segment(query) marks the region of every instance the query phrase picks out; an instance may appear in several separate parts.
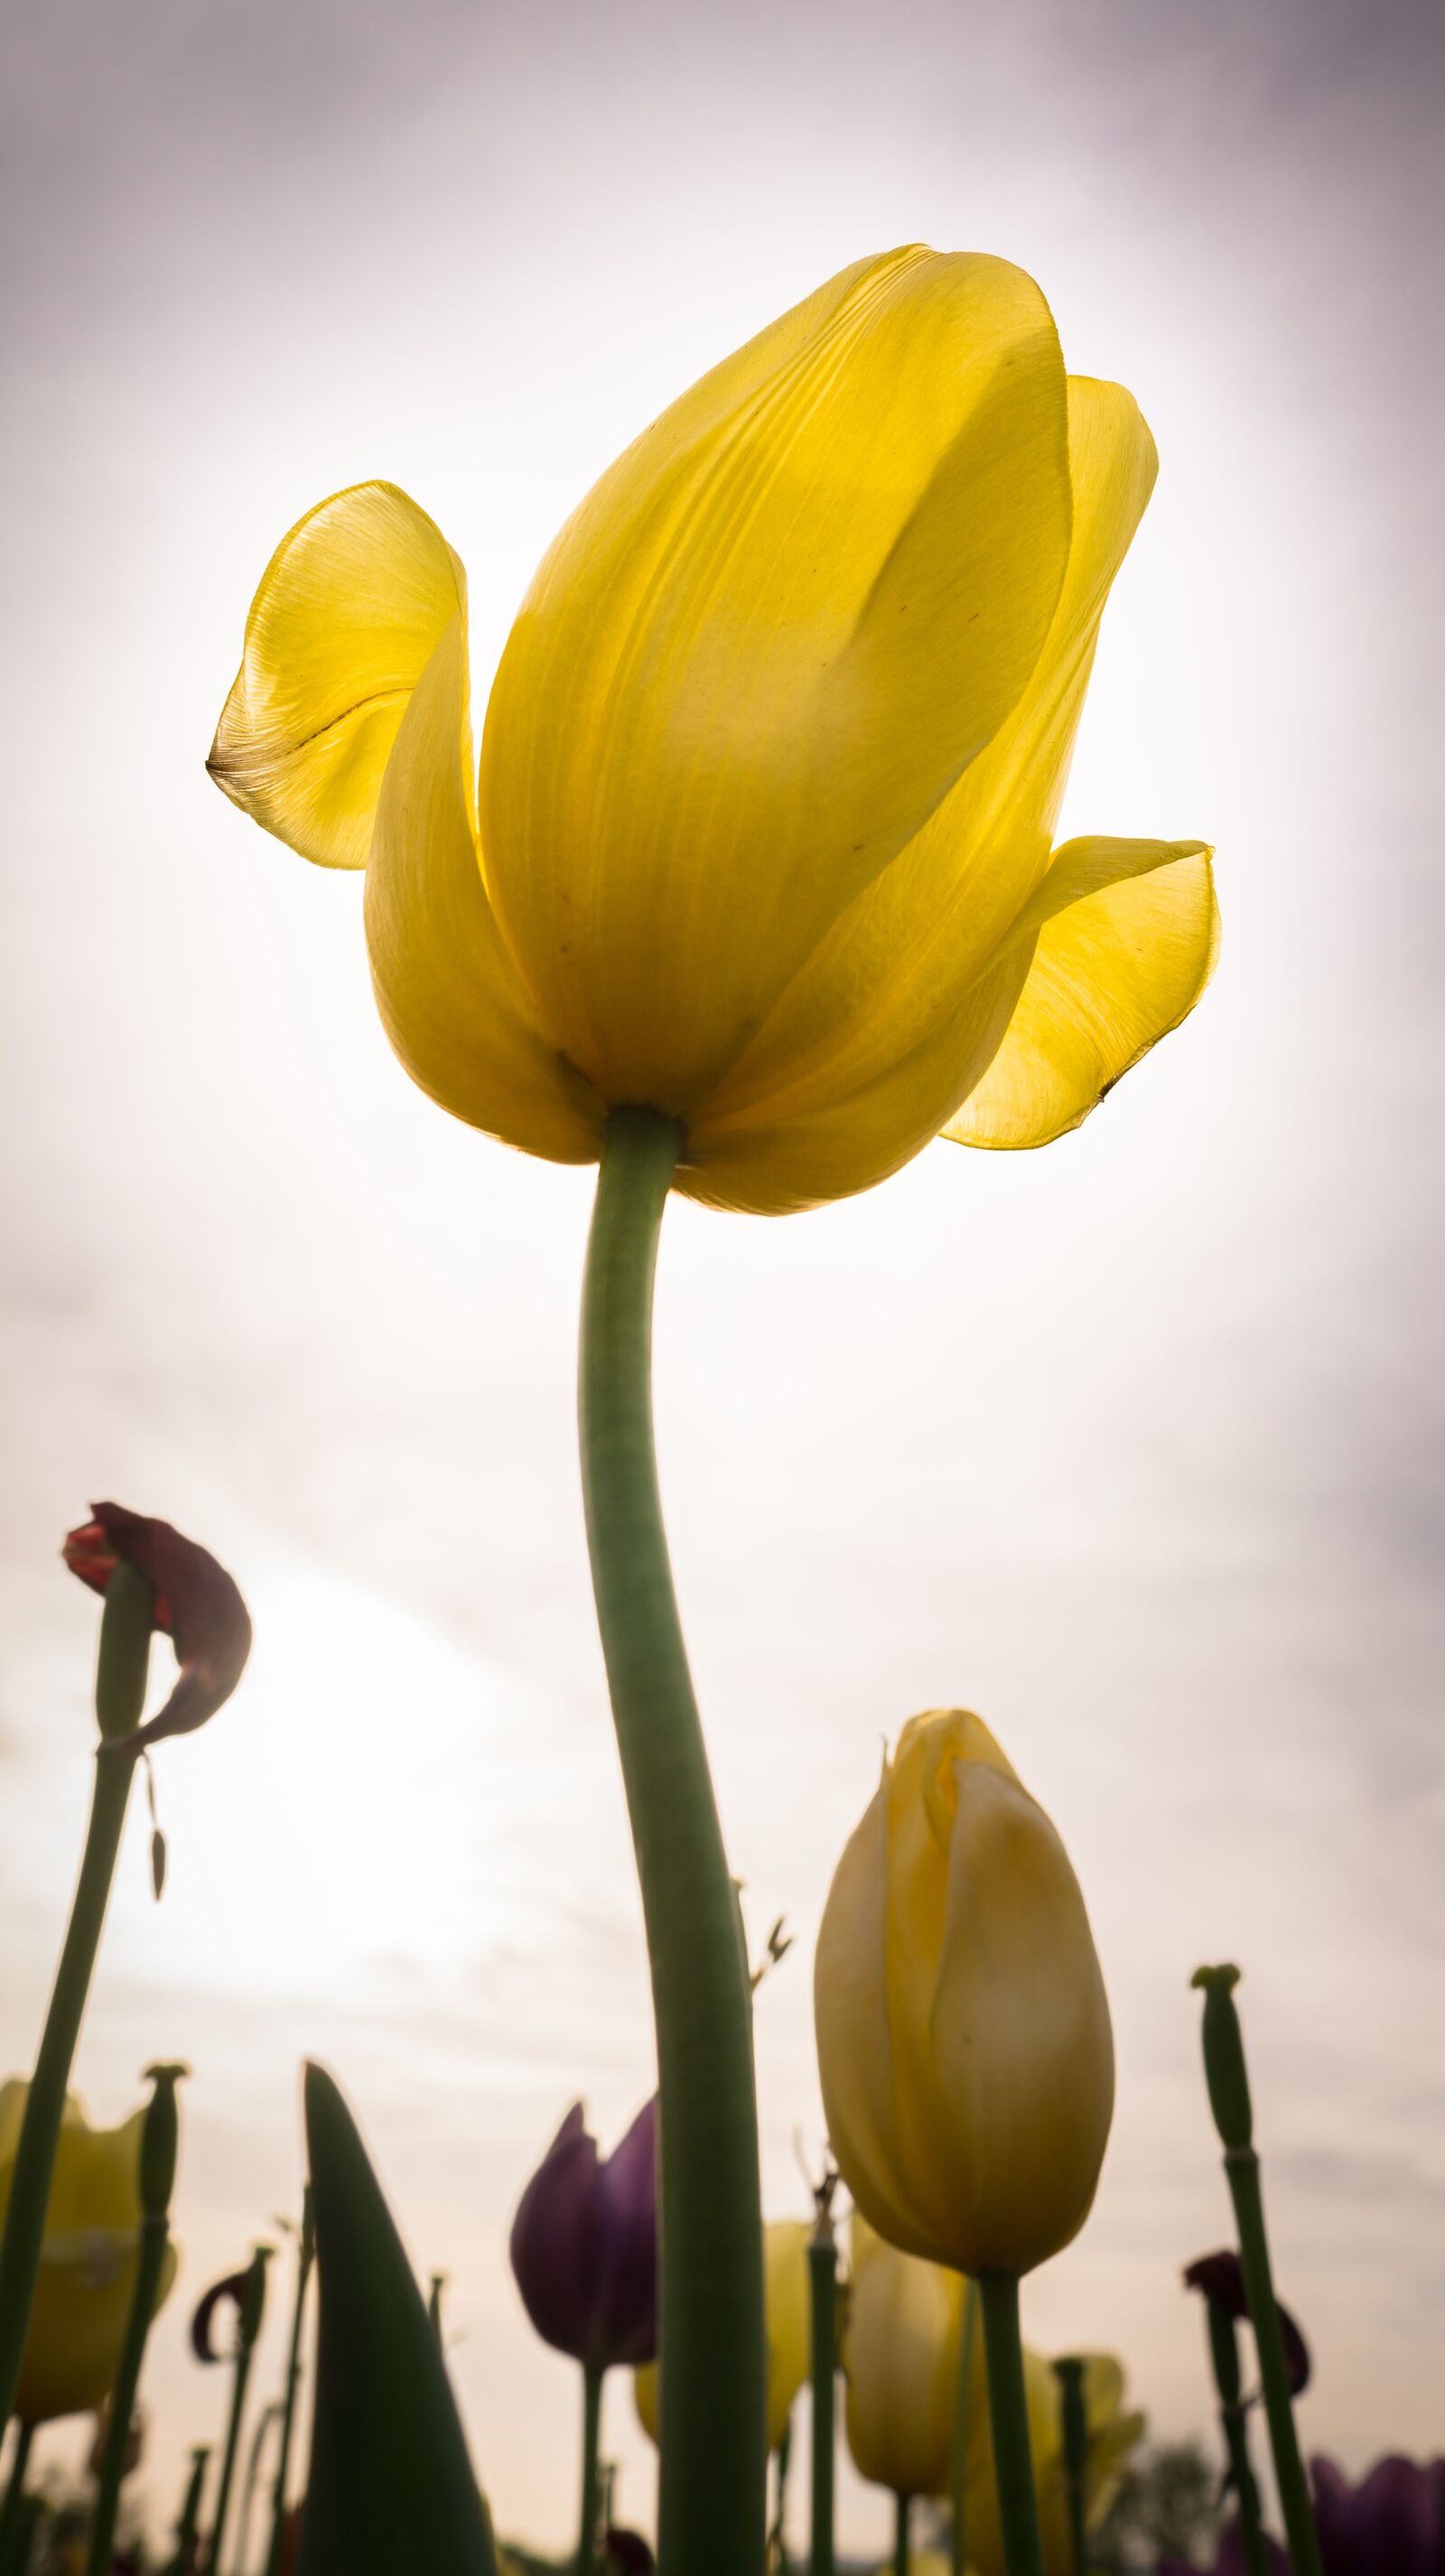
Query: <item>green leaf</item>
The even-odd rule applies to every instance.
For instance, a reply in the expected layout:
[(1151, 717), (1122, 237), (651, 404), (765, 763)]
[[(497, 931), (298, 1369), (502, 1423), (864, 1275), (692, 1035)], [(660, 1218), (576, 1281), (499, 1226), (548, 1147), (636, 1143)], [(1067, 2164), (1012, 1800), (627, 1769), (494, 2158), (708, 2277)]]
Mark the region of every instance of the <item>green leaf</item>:
[(496, 2576), (495, 2549), (446, 2371), (412, 2268), (345, 2102), (332, 2079), (314, 2063), (305, 2070), (305, 2102), (319, 2282), (319, 2336), (313, 2441), (298, 2576), (395, 2576), (404, 2569), (435, 2571), (435, 2576)]

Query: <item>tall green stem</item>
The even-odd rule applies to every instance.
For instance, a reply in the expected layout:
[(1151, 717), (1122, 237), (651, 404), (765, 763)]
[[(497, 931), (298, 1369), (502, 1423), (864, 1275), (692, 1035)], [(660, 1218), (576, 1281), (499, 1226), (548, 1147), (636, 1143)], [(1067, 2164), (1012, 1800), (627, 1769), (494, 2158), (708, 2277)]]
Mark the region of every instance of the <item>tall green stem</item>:
[(109, 2576), (113, 2558), (115, 2526), (144, 2351), (159, 2292), (169, 2234), (168, 2218), (163, 2214), (146, 2216), (142, 2221), (136, 2277), (126, 2335), (117, 2375), (110, 2397), (108, 2424), (90, 2540), (87, 2576)]
[(1252, 2146), (1227, 2148), (1224, 2161), (1234, 2207), (1245, 2289), (1254, 2336), (1276, 2480), (1294, 2576), (1324, 2576), (1308, 2485), (1296, 2431), (1283, 2336), (1275, 2298), (1263, 2209), (1259, 2159)]
[(979, 2291), (976, 2281), (966, 2281), (955, 2397), (952, 2466), (952, 2511), (951, 2560), (952, 2576), (967, 2576), (967, 2465), (973, 2369), (979, 2310)]
[[(310, 2184), (306, 2186), (299, 2248), (297, 2281), (292, 2317), (280, 2439), (273, 2493), (272, 2525), (266, 2565), (266, 2576), (278, 2576), (285, 2529), (287, 2484), (301, 2371), (300, 2353), (307, 2291), (314, 2259), (315, 2243)], [(433, 2281), (434, 2302), (439, 2294), (439, 2275)]]
[(205, 2474), (210, 2456), (210, 2446), (197, 2446), (192, 2453), (192, 2460), (176, 2534), (176, 2549), (164, 2572), (164, 2576), (191, 2576)]
[(206, 2559), (208, 2576), (221, 2576), (223, 2545), (234, 2478), (251, 2361), (251, 2351), (248, 2345), (240, 2344), (234, 2359), (232, 2392), (212, 2536)]
[(0, 2576), (8, 2576), (15, 2557), (25, 2509), (25, 2485), (35, 2428), (33, 2424), (17, 2422), (15, 2440), (3, 2503), (0, 2507)]
[(659, 1227), (682, 1139), (676, 1123), (648, 1109), (614, 1110), (605, 1134), (583, 1295), (579, 1388), (583, 1487), (595, 1595), (641, 1887), (652, 1979), (660, 2090), (660, 2576), (761, 2576), (765, 2558), (766, 2482), (762, 2235), (750, 1996), (737, 1912), (671, 1578), (654, 1458), (651, 1394), (651, 1315)]
[[(103, 1741), (97, 1752), (89, 1822), (78, 1884), (18, 2139), (0, 2257), (0, 2426), (14, 2409), (43, 2242), (45, 2218), (69, 2078), (97, 1957), (137, 1758)], [(125, 1735), (141, 1719), (148, 1668), (152, 1603), (151, 1587), (137, 1570), (122, 1560), (111, 1577), (103, 1610), (95, 1702), (104, 1740)]]
[(912, 2497), (904, 2493), (898, 2493), (895, 2498), (895, 2529), (894, 2576), (909, 2576), (911, 2560), (911, 2515)]
[(1086, 2526), (1088, 2433), (1084, 2386), (1084, 2364), (1077, 2356), (1056, 2360), (1054, 2367), (1060, 2391), (1066, 2494), (1072, 2554), (1071, 2576), (1086, 2576), (1087, 2560)]
[(834, 2520), (837, 2248), (830, 2221), (824, 2219), (809, 2246), (811, 2309), (811, 2489), (810, 2576), (835, 2576)]
[(984, 2324), (994, 2464), (1007, 2576), (1045, 2576), (1030, 2441), (1020, 2327), (1018, 2278), (1007, 2273), (985, 2272), (979, 2278)]
[(1205, 2295), (1212, 2363), (1220, 2407), (1220, 2419), (1230, 2465), (1230, 2479), (1237, 2499), (1241, 2536), (1248, 2576), (1268, 2576), (1268, 2562), (1264, 2542), (1260, 2499), (1249, 2450), (1247, 2420), (1243, 2403), (1236, 2331), (1233, 2317), (1222, 2302)]
[(596, 2546), (600, 2496), (599, 2455), (602, 2392), (605, 2373), (602, 2369), (587, 2366), (583, 2372), (583, 2423), (581, 2491), (578, 2544), (575, 2563), (578, 2576), (593, 2576), (596, 2560)]

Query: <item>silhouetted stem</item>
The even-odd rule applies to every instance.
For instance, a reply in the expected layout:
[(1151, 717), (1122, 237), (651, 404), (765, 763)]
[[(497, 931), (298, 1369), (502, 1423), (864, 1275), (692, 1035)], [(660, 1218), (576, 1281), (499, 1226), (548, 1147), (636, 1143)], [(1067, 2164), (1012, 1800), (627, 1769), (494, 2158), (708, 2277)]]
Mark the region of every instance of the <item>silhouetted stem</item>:
[(834, 2513), (837, 2245), (830, 2232), (814, 2236), (809, 2247), (811, 2306), (811, 2390), (812, 2394), (810, 2576), (835, 2576)]
[(951, 2563), (953, 2576), (967, 2576), (967, 2454), (971, 2390), (979, 2307), (979, 2285), (970, 2279), (966, 2284), (960, 2339), (960, 2353), (955, 2399), (955, 2417), (953, 2434)]
[(158, 2297), (169, 2234), (168, 2219), (163, 2215), (149, 2215), (142, 2221), (136, 2277), (122, 2355), (109, 2402), (109, 2415), (90, 2541), (87, 2576), (108, 2576), (112, 2565), (116, 2521), (138, 2385), (147, 2340)]
[(1224, 2163), (1234, 2205), (1246, 2296), (1256, 2347), (1276, 2481), (1294, 2576), (1324, 2576), (1308, 2486), (1295, 2426), (1284, 2343), (1275, 2297), (1264, 2217), (1258, 2155), (1252, 2147), (1228, 2147)]

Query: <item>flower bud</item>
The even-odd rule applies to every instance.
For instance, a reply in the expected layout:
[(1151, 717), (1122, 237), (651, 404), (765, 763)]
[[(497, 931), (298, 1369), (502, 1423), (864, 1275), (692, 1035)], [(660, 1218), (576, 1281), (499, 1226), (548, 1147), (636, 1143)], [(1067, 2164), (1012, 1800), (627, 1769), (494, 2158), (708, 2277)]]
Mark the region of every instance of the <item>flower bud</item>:
[(1094, 2196), (1112, 2115), (1114, 2076), (1109, 2008), (1081, 1892), (1059, 1835), (974, 1714), (934, 1710), (912, 1720), (836, 1870), (820, 1929), (815, 1970), (815, 2013), (822, 2088), (833, 2152), (854, 2199), (872, 2225), (896, 2247), (965, 2272), (1025, 2273), (1065, 2246), (1081, 2228)]
[[(847, 2386), (846, 2427), (851, 2456), (864, 2479), (903, 2495), (940, 2496), (949, 2490), (953, 2457), (963, 2286), (957, 2275), (887, 2245), (855, 2210), (851, 2226), (851, 2274), (842, 2360)], [(981, 2356), (976, 2360), (970, 2397), (982, 2391)]]
[(646, 2103), (612, 2157), (601, 2160), (580, 2102), (572, 2107), (518, 2205), (510, 2240), (511, 2265), (529, 2318), (543, 2340), (592, 2369), (649, 2362), (656, 2352), (657, 2210), (657, 2124), (655, 2099)]
[(179, 2144), (179, 2112), (176, 2091), (177, 2083), (191, 2071), (182, 2063), (155, 2064), (145, 2071), (155, 2090), (144, 2114), (139, 2161), (140, 2200), (146, 2218), (164, 2219), (168, 2213), (175, 2182)]
[[(235, 1689), (249, 1654), (252, 1632), (249, 1614), (234, 1580), (210, 1553), (166, 1522), (134, 1513), (112, 1502), (92, 1505), (92, 1520), (67, 1534), (62, 1553), (68, 1568), (92, 1589), (107, 1596), (119, 1565), (134, 1568), (151, 1588), (150, 1625), (172, 1637), (179, 1669), (175, 1687), (161, 1711), (147, 1725), (139, 1725), (140, 1702), (115, 1714), (96, 1700), (103, 1735), (134, 1752), (166, 1737), (195, 1730), (214, 1714)], [(145, 1664), (139, 1660), (140, 1689), (143, 1693)]]
[(1240, 2023), (1233, 1997), (1241, 1976), (1238, 1968), (1231, 1964), (1196, 1969), (1190, 1985), (1204, 1993), (1202, 2039), (1207, 2085), (1217, 2132), (1227, 2151), (1248, 2151), (1252, 2145), (1252, 2105)]

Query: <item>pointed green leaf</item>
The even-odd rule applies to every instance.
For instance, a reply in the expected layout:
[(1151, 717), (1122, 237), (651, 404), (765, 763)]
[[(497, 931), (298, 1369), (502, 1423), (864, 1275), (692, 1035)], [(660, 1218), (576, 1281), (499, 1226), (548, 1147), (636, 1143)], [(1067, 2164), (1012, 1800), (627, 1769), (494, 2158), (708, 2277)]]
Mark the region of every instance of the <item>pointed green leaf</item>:
[(496, 2576), (495, 2550), (445, 2367), (411, 2266), (347, 2106), (332, 2079), (313, 2063), (306, 2069), (305, 2102), (319, 2282), (319, 2332), (314, 2429), (298, 2576), (396, 2576), (403, 2569), (435, 2571), (435, 2576)]

